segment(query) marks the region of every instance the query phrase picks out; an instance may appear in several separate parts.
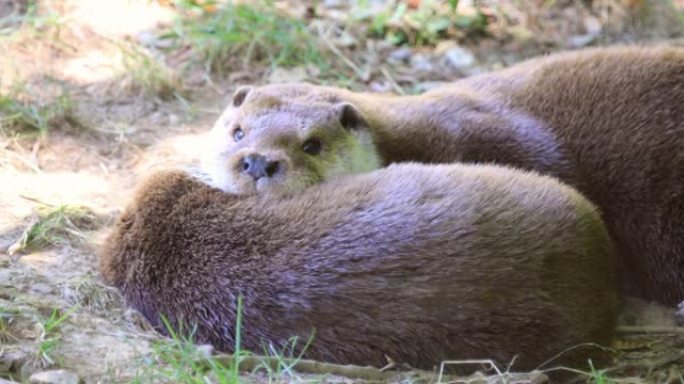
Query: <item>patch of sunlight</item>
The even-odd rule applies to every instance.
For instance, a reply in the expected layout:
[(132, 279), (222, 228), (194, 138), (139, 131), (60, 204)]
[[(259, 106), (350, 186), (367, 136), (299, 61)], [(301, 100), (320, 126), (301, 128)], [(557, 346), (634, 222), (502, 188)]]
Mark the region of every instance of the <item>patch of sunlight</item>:
[(0, 209), (3, 213), (0, 217), (0, 233), (21, 223), (23, 219), (31, 215), (35, 207), (43, 204), (58, 205), (62, 204), (79, 205), (86, 205), (96, 209), (107, 206), (111, 187), (110, 180), (87, 173), (60, 172), (50, 173), (0, 172)]
[(116, 0), (101, 1), (97, 0), (68, 0), (67, 2), (73, 10), (71, 16), (82, 24), (88, 26), (99, 34), (112, 39), (122, 38), (126, 36), (134, 36), (141, 32), (152, 29), (159, 25), (171, 22), (174, 15), (172, 10), (152, 1)]
[(96, 50), (84, 52), (86, 54), (70, 59), (68, 59), (62, 69), (62, 72), (66, 77), (74, 80), (81, 84), (85, 84), (108, 81), (115, 75), (117, 69), (114, 64), (120, 62), (120, 60), (112, 60), (112, 51)]

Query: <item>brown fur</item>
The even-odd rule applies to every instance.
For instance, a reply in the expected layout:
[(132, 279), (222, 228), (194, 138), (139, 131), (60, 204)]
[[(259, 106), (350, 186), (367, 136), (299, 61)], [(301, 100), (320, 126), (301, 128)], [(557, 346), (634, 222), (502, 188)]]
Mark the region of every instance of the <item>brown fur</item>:
[(624, 270), (623, 288), (629, 293), (668, 304), (684, 299), (684, 49), (671, 47), (652, 48), (618, 47), (564, 53), (528, 61), (502, 71), (469, 78), (418, 96), (397, 96), (361, 93), (304, 84), (267, 86), (253, 89), (245, 95), (244, 107), (226, 127), (270, 107), (263, 100), (270, 100), (271, 105), (336, 105), (345, 101), (356, 107), (370, 127), (381, 158), (387, 163), (411, 160), (430, 163), (455, 162), (494, 162), (553, 175), (575, 187), (599, 207), (610, 233), (616, 241)]
[[(232, 102), (215, 124), (203, 160), (203, 168), (210, 175), (214, 186), (229, 193), (244, 195), (257, 194), (266, 195), (295, 193), (322, 181), (348, 174), (368, 172), (382, 167), (368, 126), (354, 107), (347, 103), (336, 103), (332, 106), (328, 101), (305, 103), (288, 103), (277, 98), (265, 97), (254, 100), (247, 105), (243, 105), (246, 88), (235, 94)], [(244, 167), (246, 158), (255, 155), (278, 164), (270, 176), (254, 177)], [(309, 139), (317, 140), (320, 145), (320, 152), (313, 154), (308, 153), (302, 148)], [(233, 135), (237, 129), (244, 133), (244, 138), (236, 140)]]
[[(244, 296), (243, 348), (261, 352), (263, 340), (281, 348), (292, 335), (305, 341), (315, 328), (314, 341), (305, 356), (330, 362), (383, 366), (386, 357), (427, 369), (448, 358), (493, 358), (503, 365), (519, 354), (514, 368), (529, 369), (571, 346), (586, 342), (608, 343), (613, 331), (617, 307), (611, 243), (595, 208), (577, 192), (550, 178), (494, 166), (434, 166), (406, 164), (316, 185), (290, 197), (265, 201), (262, 196), (238, 197), (210, 187), (177, 171), (158, 174), (144, 184), (102, 248), (100, 269), (106, 281), (120, 288), (130, 304), (161, 329), (160, 313), (170, 318), (172, 324), (197, 325), (196, 341), (213, 343), (220, 350), (233, 351), (237, 296)], [(580, 357), (584, 368), (589, 352), (584, 350)]]

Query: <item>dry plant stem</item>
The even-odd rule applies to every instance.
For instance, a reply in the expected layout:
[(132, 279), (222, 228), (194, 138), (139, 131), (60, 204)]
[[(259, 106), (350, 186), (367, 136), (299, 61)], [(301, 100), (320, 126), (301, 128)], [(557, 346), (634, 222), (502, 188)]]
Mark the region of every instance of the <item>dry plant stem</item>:
[(442, 383), (444, 369), (446, 365), (473, 365), (478, 364), (485, 365), (492, 369), (496, 372), (497, 376), (504, 380), (504, 375), (497, 366), (492, 360), (455, 360), (451, 361), (444, 361), (440, 364), (440, 368), (437, 383)]
[(47, 203), (36, 198), (22, 194), (19, 194), (18, 196), (23, 199), (42, 205), (48, 207), (53, 208), (56, 207), (52, 204)]
[(648, 369), (648, 376), (655, 370), (664, 367), (664, 366), (684, 360), (684, 350), (680, 350), (658, 359), (650, 360), (645, 359), (641, 361), (628, 363), (619, 364), (615, 366), (606, 369), (605, 371), (606, 373), (615, 372), (619, 372), (627, 368)]
[[(549, 368), (543, 369), (543, 368), (556, 360), (566, 353), (574, 350), (578, 348), (587, 347), (599, 348), (601, 350), (614, 352), (616, 351), (612, 349), (595, 343), (582, 343), (584, 344), (579, 344), (568, 348), (562, 351), (541, 364), (534, 369), (539, 371), (546, 372), (555, 370), (558, 368)], [(570, 371), (575, 372), (581, 372), (583, 371), (567, 369)], [(562, 369), (565, 369), (565, 367), (558, 367)]]
[(337, 56), (348, 66), (352, 69), (358, 78), (364, 80), (368, 78), (368, 74), (355, 64), (352, 60), (347, 57), (331, 42), (326, 33), (323, 32), (319, 25), (318, 29), (318, 33), (322, 40), (330, 50), (332, 52)]
[(648, 369), (648, 373), (649, 375), (656, 369), (663, 367), (672, 363), (684, 361), (684, 350), (680, 350), (659, 359), (654, 360), (649, 364), (645, 364)]
[[(604, 370), (606, 374), (613, 372), (620, 372), (628, 368), (647, 369), (649, 375), (655, 370), (663, 367), (669, 364), (684, 360), (684, 350), (680, 350), (659, 359), (653, 360), (644, 360), (637, 362), (619, 364)], [(593, 373), (567, 367), (561, 366), (542, 370), (539, 372), (546, 373), (557, 371), (563, 371), (577, 374), (581, 377), (592, 377)], [(634, 383), (633, 378), (627, 378), (624, 381), (618, 378), (611, 378), (611, 382), (616, 383)], [(582, 378), (578, 378), (575, 382), (585, 382)]]
[[(3, 150), (2, 155), (14, 158), (30, 169), (32, 171), (37, 174), (43, 174), (42, 170), (37, 166), (33, 160), (29, 159), (25, 156), (23, 156), (10, 150)], [(8, 164), (11, 162), (7, 161), (6, 163)]]
[(390, 84), (397, 93), (401, 95), (405, 95), (407, 93), (401, 87), (395, 80), (386, 67), (386, 66), (382, 65), (381, 67), (380, 65), (380, 70), (384, 77), (388, 80)]
[[(272, 369), (278, 369), (279, 364), (285, 363), (294, 370), (304, 373), (321, 374), (329, 374), (343, 376), (350, 378), (378, 381), (384, 381), (396, 375), (396, 373), (390, 372), (385, 372), (373, 367), (365, 367), (350, 365), (341, 365), (328, 363), (324, 363), (311, 360), (300, 360), (288, 358), (279, 359), (274, 357), (251, 355), (239, 358), (239, 370), (245, 372), (250, 372), (261, 366), (267, 366)], [(224, 355), (213, 356), (212, 359), (224, 365), (229, 366), (235, 363), (235, 357), (232, 355)]]
[(617, 332), (621, 334), (654, 334), (652, 333), (661, 334), (684, 334), (684, 327), (679, 327), (675, 326), (671, 327), (663, 326), (621, 326), (617, 328)]
[(38, 153), (40, 149), (41, 142), (40, 140), (36, 140), (33, 145), (31, 150), (30, 159), (33, 164), (38, 164)]

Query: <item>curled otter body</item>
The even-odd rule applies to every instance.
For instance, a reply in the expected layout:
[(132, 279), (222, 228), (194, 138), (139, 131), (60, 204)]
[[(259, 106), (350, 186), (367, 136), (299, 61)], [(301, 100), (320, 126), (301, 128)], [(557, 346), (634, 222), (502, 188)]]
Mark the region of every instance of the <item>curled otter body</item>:
[(672, 305), (684, 298), (684, 49), (671, 47), (659, 48), (621, 48), (594, 49), (558, 54), (525, 62), (502, 71), (468, 78), (417, 96), (398, 96), (351, 92), (346, 90), (304, 84), (274, 85), (238, 91), (244, 100), (244, 110), (238, 110), (234, 119), (214, 128), (216, 136), (223, 134), (245, 115), (269, 108), (262, 101), (270, 99), (270, 105), (326, 103), (330, 106), (349, 102), (367, 124), (380, 157), (386, 163), (412, 161), (431, 163), (457, 162), (504, 164), (555, 176), (575, 187), (601, 209), (603, 218), (617, 246), (623, 270), (623, 288), (626, 293)]
[[(493, 358), (505, 365), (518, 355), (514, 368), (532, 368), (569, 347), (585, 342), (608, 343), (613, 331), (616, 312), (616, 292), (611, 242), (593, 205), (574, 190), (548, 177), (492, 166), (434, 166), (406, 164), (322, 183), (285, 198), (264, 200), (263, 196), (236, 196), (208, 186), (180, 172), (159, 173), (145, 183), (118, 222), (102, 250), (100, 266), (104, 280), (121, 289), (127, 301), (163, 332), (160, 315), (168, 316), (172, 324), (197, 325), (195, 339), (227, 352), (233, 351), (237, 296), (244, 296), (242, 347), (259, 353), (265, 341), (280, 348), (294, 335), (305, 341), (315, 329), (314, 340), (304, 356), (329, 362), (382, 366), (390, 359), (427, 369), (445, 359), (468, 358)], [(596, 358), (585, 350), (574, 363), (586, 366), (586, 357)]]

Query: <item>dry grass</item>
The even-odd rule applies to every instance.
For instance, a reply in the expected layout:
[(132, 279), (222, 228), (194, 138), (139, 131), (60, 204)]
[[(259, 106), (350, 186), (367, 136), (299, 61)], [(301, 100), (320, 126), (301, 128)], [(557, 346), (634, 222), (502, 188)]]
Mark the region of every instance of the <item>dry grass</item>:
[(179, 46), (187, 46), (191, 48), (194, 56), (200, 58), (201, 64), (208, 73), (223, 74), (239, 69), (252, 68), (255, 64), (266, 65), (273, 67), (291, 67), (310, 64), (323, 68), (327, 66), (320, 52), (320, 44), (316, 37), (308, 28), (305, 21), (298, 19), (279, 11), (265, 1), (234, 4), (230, 2), (222, 4), (217, 8), (208, 9), (190, 1), (177, 2), (184, 16), (180, 18), (168, 36), (176, 41)]
[(85, 275), (72, 280), (62, 287), (62, 295), (72, 306), (76, 306), (96, 314), (106, 316), (121, 308), (122, 302), (122, 298), (116, 289), (112, 287), (104, 285), (101, 281), (94, 276)]
[(458, 1), (447, 1), (423, 0), (417, 8), (411, 9), (405, 1), (388, 1), (380, 12), (370, 10), (368, 4), (362, 3), (356, 7), (352, 15), (355, 22), (364, 22), (369, 23), (368, 36), (383, 38), (396, 45), (406, 45), (415, 46), (434, 45), (443, 39), (462, 39), (468, 36), (486, 34), (488, 20), (479, 8), (473, 8), (467, 13), (457, 12)]
[(87, 239), (84, 231), (95, 229), (98, 224), (98, 218), (89, 208), (80, 206), (66, 205), (53, 206), (49, 205), (45, 205), (37, 209), (36, 213), (20, 237), (8, 250), (9, 255), (30, 251), (50, 246), (67, 245), (73, 242), (84, 243)]
[(36, 357), (37, 360), (42, 366), (47, 367), (54, 365), (55, 361), (54, 354), (59, 345), (61, 337), (59, 331), (59, 327), (78, 307), (72, 307), (64, 312), (58, 309), (53, 309), (49, 316), (44, 318), (39, 319), (38, 324), (40, 330), (40, 334), (38, 338), (38, 347)]
[(68, 92), (64, 89), (55, 96), (49, 96), (39, 97), (40, 91), (35, 91), (33, 86), (22, 83), (15, 83), (7, 93), (0, 93), (0, 134), (7, 136), (20, 135), (36, 135), (42, 137), (46, 137), (51, 129), (77, 128), (82, 126), (75, 113), (74, 103)]
[(121, 68), (110, 83), (127, 95), (135, 97), (150, 97), (165, 100), (169, 100), (182, 97), (185, 91), (179, 77), (174, 70), (165, 65), (160, 57), (155, 56), (152, 52), (136, 44), (130, 43), (116, 43), (120, 50)]
[(20, 311), (14, 308), (5, 306), (0, 306), (0, 343), (11, 343), (18, 342), (20, 339), (13, 334), (12, 326), (16, 319), (16, 317), (21, 315)]

